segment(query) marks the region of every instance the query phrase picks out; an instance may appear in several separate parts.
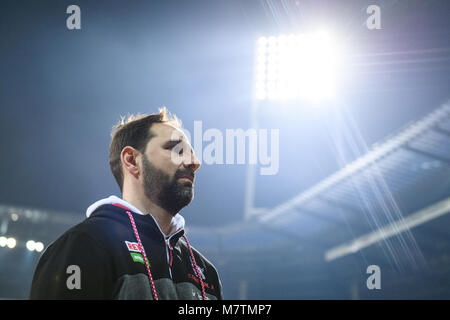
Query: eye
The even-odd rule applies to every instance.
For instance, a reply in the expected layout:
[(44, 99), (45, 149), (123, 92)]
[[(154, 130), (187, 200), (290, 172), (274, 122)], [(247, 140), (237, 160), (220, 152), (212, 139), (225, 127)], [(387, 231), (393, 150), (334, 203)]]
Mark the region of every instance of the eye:
[(177, 153), (179, 156), (183, 155), (185, 146), (182, 141), (171, 141), (164, 146), (164, 149), (168, 150), (171, 152)]
[(172, 141), (174, 142), (170, 142), (165, 145), (165, 149), (167, 150), (171, 150), (176, 146), (177, 146), (179, 142), (177, 141)]

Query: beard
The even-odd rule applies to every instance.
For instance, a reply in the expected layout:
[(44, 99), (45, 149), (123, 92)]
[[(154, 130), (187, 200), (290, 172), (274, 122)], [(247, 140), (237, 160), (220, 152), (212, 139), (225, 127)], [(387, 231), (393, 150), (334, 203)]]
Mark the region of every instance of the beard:
[(184, 207), (192, 201), (194, 193), (193, 188), (193, 184), (189, 183), (185, 183), (183, 184), (178, 182), (180, 176), (184, 174), (189, 174), (193, 176), (192, 170), (185, 168), (178, 170), (172, 178), (168, 174), (151, 164), (144, 153), (142, 162), (143, 166), (143, 186), (145, 195), (153, 202), (158, 205), (169, 213), (174, 216)]

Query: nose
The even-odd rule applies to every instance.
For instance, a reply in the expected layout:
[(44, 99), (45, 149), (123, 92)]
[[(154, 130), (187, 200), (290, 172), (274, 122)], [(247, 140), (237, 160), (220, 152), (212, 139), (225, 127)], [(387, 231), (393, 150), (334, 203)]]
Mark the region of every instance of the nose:
[(198, 159), (195, 154), (195, 153), (191, 148), (190, 155), (191, 156), (184, 157), (184, 160), (183, 165), (188, 168), (192, 170), (192, 172), (194, 172), (200, 167), (200, 163)]

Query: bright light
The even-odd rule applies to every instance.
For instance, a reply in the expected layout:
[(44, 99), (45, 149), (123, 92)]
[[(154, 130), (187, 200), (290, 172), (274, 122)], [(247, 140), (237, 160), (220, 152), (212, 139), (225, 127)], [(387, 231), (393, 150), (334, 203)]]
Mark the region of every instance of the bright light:
[(0, 247), (5, 247), (7, 244), (7, 238), (3, 236), (1, 237), (0, 238)]
[(39, 242), (35, 243), (35, 249), (37, 252), (41, 252), (44, 248), (44, 244), (42, 242)]
[(44, 248), (44, 246), (42, 242), (36, 242), (32, 240), (30, 240), (26, 242), (26, 248), (30, 251), (34, 251), (41, 252)]
[(6, 241), (6, 246), (7, 244), (8, 248), (12, 248), (11, 249), (15, 247), (16, 245), (16, 240), (13, 238), (8, 238)]
[(289, 35), (282, 35), (278, 37), (262, 37), (258, 40), (257, 61), (257, 70), (255, 92), (257, 99), (296, 99), (300, 98), (316, 100), (328, 99), (333, 97), (335, 93), (336, 76), (339, 59), (339, 52), (333, 41), (326, 32), (321, 31), (311, 34)]
[(259, 45), (261, 46), (265, 46), (267, 42), (267, 38), (265, 37), (260, 37), (258, 41)]
[(34, 251), (35, 249), (36, 243), (32, 240), (30, 240), (26, 242), (26, 248), (30, 251)]

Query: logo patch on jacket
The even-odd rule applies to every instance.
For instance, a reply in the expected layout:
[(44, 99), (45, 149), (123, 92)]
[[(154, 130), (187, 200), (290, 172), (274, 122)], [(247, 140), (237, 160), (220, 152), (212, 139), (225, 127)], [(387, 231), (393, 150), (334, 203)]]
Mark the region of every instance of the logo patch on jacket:
[[(139, 253), (132, 253), (134, 252), (130, 253), (131, 256), (134, 262), (139, 262), (143, 264), (145, 264), (144, 261), (143, 256)], [(147, 262), (149, 265), (149, 261), (147, 257)]]
[(136, 252), (140, 253), (139, 246), (137, 242), (133, 242), (125, 241), (125, 243), (127, 247), (130, 252)]
[[(134, 262), (139, 262), (145, 264), (144, 261), (144, 259), (139, 249), (139, 246), (137, 242), (133, 242), (125, 241), (125, 243), (127, 248), (130, 252), (131, 257)], [(147, 262), (149, 262), (148, 259), (147, 257)]]

